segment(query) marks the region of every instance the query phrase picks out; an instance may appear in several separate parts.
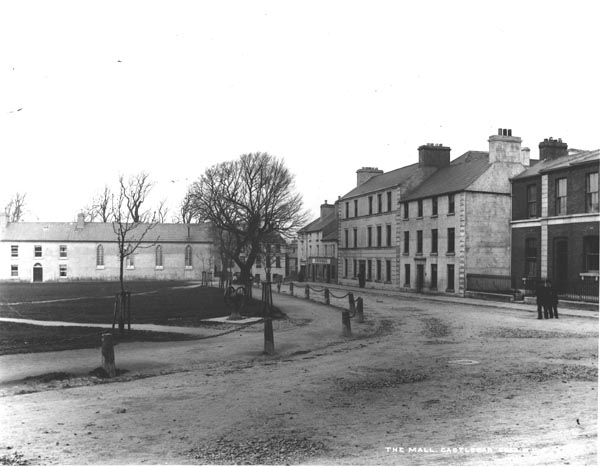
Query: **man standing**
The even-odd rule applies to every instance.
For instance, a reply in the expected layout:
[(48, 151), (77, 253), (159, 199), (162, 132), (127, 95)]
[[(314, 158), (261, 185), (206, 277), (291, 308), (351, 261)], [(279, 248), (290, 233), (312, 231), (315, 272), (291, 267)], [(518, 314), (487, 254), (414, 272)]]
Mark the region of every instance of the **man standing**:
[(557, 308), (558, 302), (558, 298), (556, 290), (550, 281), (548, 281), (548, 287), (547, 291), (548, 299), (547, 297), (550, 318), (558, 319), (558, 313)]
[(547, 317), (547, 310), (545, 306), (545, 289), (544, 285), (541, 281), (537, 281), (536, 288), (536, 300), (538, 316), (537, 319), (543, 319), (542, 314), (542, 308), (544, 308), (545, 314), (546, 319)]

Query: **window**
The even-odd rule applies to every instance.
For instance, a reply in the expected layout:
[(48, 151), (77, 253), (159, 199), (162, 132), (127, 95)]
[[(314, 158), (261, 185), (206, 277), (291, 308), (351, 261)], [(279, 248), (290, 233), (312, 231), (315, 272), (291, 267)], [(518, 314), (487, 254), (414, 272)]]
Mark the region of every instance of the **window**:
[(537, 217), (537, 186), (534, 184), (527, 186), (527, 209), (528, 217)]
[(392, 192), (387, 192), (387, 210), (388, 212), (392, 211)]
[(367, 230), (367, 246), (370, 247), (372, 246), (372, 227), (368, 227)]
[(599, 212), (599, 198), (598, 194), (599, 186), (598, 172), (586, 174), (586, 212)]
[(348, 277), (348, 259), (344, 259), (344, 276), (347, 277)]
[(448, 228), (447, 250), (448, 251), (446, 252), (451, 254), (455, 252), (455, 229), (453, 228)]
[(450, 194), (449, 196), (448, 194), (448, 214), (454, 214), (455, 212), (455, 196), (454, 194)]
[(346, 248), (349, 248), (349, 231), (346, 229), (345, 228), (344, 235), (345, 241), (344, 243)]
[(276, 256), (275, 261), (275, 267), (277, 268), (281, 268), (281, 261), (280, 256)]
[(409, 217), (409, 204), (408, 202), (404, 202), (403, 205), (403, 219), (408, 219)]
[(387, 282), (391, 282), (391, 260), (386, 260), (386, 274), (385, 281)]
[(11, 257), (18, 257), (18, 245), (11, 245)]
[(164, 267), (163, 266), (163, 260), (162, 247), (163, 246), (159, 245), (156, 247), (155, 254), (155, 267), (160, 268)]
[(126, 252), (127, 256), (126, 257), (126, 267), (129, 269), (133, 269), (135, 268), (134, 257), (131, 245), (128, 245)]
[(404, 287), (410, 287), (410, 266), (409, 264), (405, 264), (405, 278)]
[(356, 277), (357, 275), (357, 261), (355, 258), (353, 261), (353, 277)]
[(555, 181), (555, 191), (556, 195), (555, 206), (555, 215), (563, 215), (567, 214), (567, 178), (560, 178)]
[(346, 202), (345, 205), (345, 218), (349, 218), (349, 202)]
[(529, 277), (537, 277), (537, 238), (528, 238), (525, 242), (525, 275)]
[(262, 257), (259, 255), (257, 255), (256, 260), (256, 267), (258, 268), (262, 268)]
[(357, 248), (358, 246), (358, 232), (357, 228), (354, 228), (353, 231), (353, 244), (354, 248)]
[(417, 233), (417, 249), (416, 253), (417, 255), (421, 255), (423, 251), (423, 232), (422, 230), (418, 230)]
[(383, 209), (382, 208), (382, 194), (378, 194), (377, 196), (378, 212), (379, 213), (381, 213)]
[(382, 276), (381, 275), (382, 271), (381, 267), (382, 265), (381, 260), (377, 260), (376, 263), (376, 279), (377, 281), (381, 281)]
[(430, 288), (433, 289), (437, 289), (437, 264), (431, 264), (431, 279)]
[(390, 225), (386, 225), (386, 246), (390, 247), (392, 244), (392, 226)]
[(67, 277), (67, 265), (65, 264), (60, 264), (59, 267), (59, 277)]
[(366, 274), (367, 276), (367, 280), (372, 280), (372, 260), (367, 260), (367, 270)]
[(381, 225), (376, 227), (377, 231), (377, 246), (380, 247), (382, 246), (382, 229)]
[(589, 236), (584, 238), (584, 272), (599, 272), (599, 236)]
[(431, 246), (431, 254), (433, 254), (437, 255), (438, 251), (438, 229), (432, 229)]
[(11, 277), (18, 277), (19, 273), (18, 272), (18, 265), (11, 265)]
[(103, 267), (104, 265), (104, 253), (103, 244), (102, 246), (101, 244), (97, 246), (96, 253), (96, 267)]
[(34, 248), (34, 257), (42, 257), (42, 246), (40, 245), (35, 245)]
[(60, 245), (59, 248), (59, 257), (62, 258), (67, 258), (67, 246), (65, 245)]
[(438, 199), (437, 197), (433, 197), (432, 200), (432, 216), (437, 216), (438, 214)]
[(354, 200), (354, 216), (357, 217), (358, 215), (358, 200)]
[(370, 196), (368, 198), (368, 211), (369, 215), (373, 214), (373, 198), (374, 197)]
[(454, 292), (454, 287), (455, 281), (454, 274), (455, 266), (453, 265), (447, 265), (447, 286), (448, 284), (447, 291), (450, 292)]
[(403, 253), (405, 254), (409, 254), (409, 239), (410, 235), (409, 231), (405, 231), (404, 234), (404, 238)]
[(420, 218), (424, 217), (423, 216), (423, 200), (418, 200), (417, 203), (418, 209), (418, 213), (417, 217)]
[(185, 249), (185, 267), (188, 268), (192, 268), (193, 265), (192, 260), (192, 247), (189, 245), (187, 245)]

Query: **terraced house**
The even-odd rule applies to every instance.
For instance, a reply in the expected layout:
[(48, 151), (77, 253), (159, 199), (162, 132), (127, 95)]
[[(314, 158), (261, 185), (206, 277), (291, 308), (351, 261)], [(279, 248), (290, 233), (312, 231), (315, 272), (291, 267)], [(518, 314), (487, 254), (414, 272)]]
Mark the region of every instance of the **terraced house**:
[(442, 145), (429, 144), (419, 147), (419, 162), (384, 174), (376, 169), (364, 168), (358, 171), (357, 187), (340, 199), (340, 282), (357, 285), (359, 275), (365, 274), (367, 287), (388, 288), (423, 292), (465, 295), (467, 275), (505, 275), (510, 273), (510, 228), (511, 202), (510, 179), (529, 167), (529, 150), (521, 147), (521, 138), (512, 136), (512, 131), (500, 129), (498, 134), (489, 137), (489, 152), (469, 151), (453, 161), (449, 160), (451, 149)]
[(512, 179), (513, 205), (511, 226), (512, 240), (512, 272), (515, 287), (531, 291), (538, 279), (551, 279), (560, 292), (569, 295), (578, 295), (571, 298), (579, 299), (583, 296), (598, 296), (599, 264), (599, 186), (598, 177), (600, 158), (600, 150), (585, 151), (568, 149), (568, 145), (560, 139), (547, 138), (539, 144), (540, 161)]
[[(79, 215), (77, 222), (27, 222), (9, 223), (3, 212), (0, 216), (0, 280), (35, 282), (85, 280), (118, 280), (120, 265), (117, 240), (111, 223), (84, 222), (83, 215)], [(211, 272), (215, 266), (215, 252), (209, 225), (203, 224), (158, 224), (149, 231), (140, 247), (130, 256), (126, 258), (124, 274), (126, 279), (183, 280), (200, 280), (203, 272)]]

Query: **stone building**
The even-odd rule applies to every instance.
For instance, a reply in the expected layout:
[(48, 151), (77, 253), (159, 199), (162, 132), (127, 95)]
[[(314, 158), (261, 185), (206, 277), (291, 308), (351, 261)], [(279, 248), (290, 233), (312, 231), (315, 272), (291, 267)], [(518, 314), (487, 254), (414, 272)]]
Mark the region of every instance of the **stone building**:
[(572, 289), (575, 284), (584, 281), (598, 282), (599, 272), (599, 225), (598, 176), (600, 150), (587, 151), (569, 150), (567, 144), (560, 140), (549, 138), (539, 144), (540, 161), (512, 179), (513, 202), (511, 227), (512, 241), (512, 271), (515, 287), (532, 288), (532, 282), (538, 279), (551, 279), (560, 290)]
[[(0, 280), (34, 282), (88, 280), (118, 280), (120, 267), (117, 239), (111, 223), (84, 222), (83, 215), (78, 215), (78, 222), (27, 222), (9, 223), (3, 212), (0, 216)], [(140, 247), (125, 262), (124, 273), (125, 279), (182, 280), (200, 280), (203, 272), (212, 272), (215, 265), (215, 255), (210, 228), (207, 224), (158, 224), (149, 231)], [(143, 223), (138, 231), (145, 229)]]
[(357, 187), (339, 200), (340, 230), (340, 282), (356, 285), (359, 274), (364, 274), (367, 287), (371, 287), (464, 295), (467, 274), (509, 275), (510, 269), (510, 178), (522, 172), (529, 164), (529, 150), (521, 147), (521, 138), (513, 136), (511, 130), (499, 130), (499, 134), (489, 137), (489, 152), (470, 151), (450, 162), (450, 148), (441, 145), (429, 144), (419, 147), (419, 162), (387, 173), (372, 169), (364, 168), (358, 171)]
[(309, 281), (328, 282), (336, 281), (338, 273), (337, 268), (337, 226), (338, 222), (335, 210), (335, 205), (326, 202), (320, 206), (320, 216), (298, 231), (298, 263), (300, 268), (299, 273), (304, 279)]

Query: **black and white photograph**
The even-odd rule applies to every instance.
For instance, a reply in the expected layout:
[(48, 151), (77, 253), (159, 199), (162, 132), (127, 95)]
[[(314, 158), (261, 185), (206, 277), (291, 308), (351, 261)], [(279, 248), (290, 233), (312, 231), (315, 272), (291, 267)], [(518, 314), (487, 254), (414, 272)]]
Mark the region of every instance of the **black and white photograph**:
[(268, 465), (519, 466), (598, 465), (598, 436), (600, 80), (597, 1), (379, 0), (130, 0), (9, 0), (0, 2), (0, 465)]

